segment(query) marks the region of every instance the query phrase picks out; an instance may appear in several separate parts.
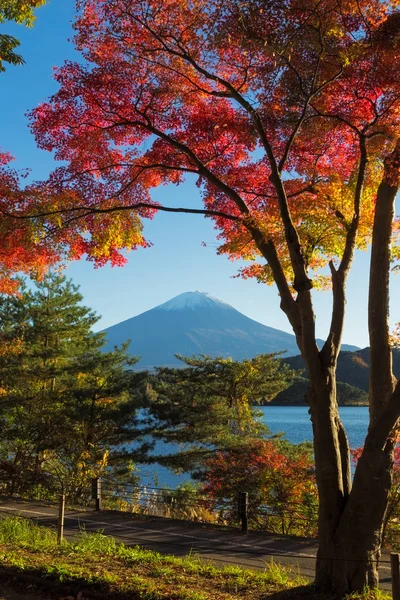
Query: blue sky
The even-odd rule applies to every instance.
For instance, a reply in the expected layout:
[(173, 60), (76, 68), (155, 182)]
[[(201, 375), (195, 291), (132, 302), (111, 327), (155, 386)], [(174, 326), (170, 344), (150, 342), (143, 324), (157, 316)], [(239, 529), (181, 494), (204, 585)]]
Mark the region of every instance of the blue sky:
[[(145, 222), (145, 235), (154, 245), (150, 248), (130, 253), (128, 264), (122, 268), (107, 267), (96, 269), (89, 263), (81, 261), (68, 266), (67, 273), (81, 288), (85, 303), (103, 316), (97, 328), (103, 328), (129, 318), (153, 307), (182, 292), (198, 290), (205, 291), (223, 300), (250, 317), (267, 325), (291, 332), (285, 316), (279, 309), (279, 298), (275, 289), (249, 281), (233, 278), (239, 265), (215, 253), (217, 243), (211, 221), (195, 215), (169, 215), (160, 213), (150, 222)], [(52, 68), (67, 59), (79, 58), (68, 39), (72, 37), (71, 21), (74, 14), (74, 0), (51, 0), (49, 4), (37, 11), (37, 21), (34, 28), (30, 29), (12, 24), (3, 25), (0, 30), (16, 36), (22, 41), (20, 50), (27, 63), (21, 67), (10, 67), (0, 77), (2, 92), (0, 96), (0, 146), (17, 158), (16, 167), (30, 168), (34, 179), (45, 178), (55, 164), (50, 154), (38, 149), (28, 129), (25, 113), (56, 91), (56, 84), (52, 79)], [(367, 324), (368, 254), (359, 252), (349, 280), (347, 314), (344, 341), (364, 347), (368, 344)], [(165, 204), (173, 206), (201, 206), (200, 195), (192, 180), (178, 187), (163, 187), (156, 190), (154, 197)], [(317, 292), (315, 298), (318, 337), (324, 337), (328, 331), (331, 302), (329, 293)], [(391, 290), (393, 322), (400, 320), (400, 311), (395, 301), (400, 295), (400, 277), (393, 277)]]

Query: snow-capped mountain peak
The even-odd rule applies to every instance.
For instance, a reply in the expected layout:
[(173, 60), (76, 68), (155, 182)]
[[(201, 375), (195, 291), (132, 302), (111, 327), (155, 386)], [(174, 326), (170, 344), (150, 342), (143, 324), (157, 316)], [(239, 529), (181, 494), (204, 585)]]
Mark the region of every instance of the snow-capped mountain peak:
[(158, 306), (156, 310), (166, 310), (164, 311), (187, 309), (207, 308), (214, 307), (231, 309), (231, 306), (222, 301), (205, 292), (197, 291), (192, 292), (186, 292), (181, 294)]
[(139, 370), (152, 369), (159, 366), (182, 366), (176, 355), (190, 356), (202, 354), (212, 356), (231, 356), (235, 360), (241, 360), (265, 353), (286, 351), (286, 355), (297, 355), (298, 351), (294, 335), (267, 326), (257, 322), (246, 316), (228, 304), (204, 292), (197, 291), (183, 293), (156, 307), (106, 329), (107, 342), (103, 349), (110, 351), (115, 347), (130, 340), (129, 351), (133, 356), (141, 356), (136, 368)]

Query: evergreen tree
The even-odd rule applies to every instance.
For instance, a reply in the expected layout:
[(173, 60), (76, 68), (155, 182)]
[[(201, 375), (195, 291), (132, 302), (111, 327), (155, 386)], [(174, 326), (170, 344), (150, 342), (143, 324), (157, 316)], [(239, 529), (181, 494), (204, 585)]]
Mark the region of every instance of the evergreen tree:
[(135, 416), (129, 391), (140, 376), (129, 369), (137, 360), (128, 357), (125, 347), (106, 353), (100, 351), (105, 342), (103, 333), (93, 333), (92, 328), (99, 318), (94, 312), (81, 304), (82, 298), (77, 287), (58, 274), (50, 273), (31, 291), (23, 287), (20, 297), (3, 297), (0, 304), (0, 333), (3, 350), (0, 357), (0, 376), (2, 395), (0, 410), (3, 439), (2, 450), (4, 463), (12, 476), (14, 486), (41, 483), (44, 477), (54, 476), (74, 490), (75, 496), (81, 494), (91, 477), (99, 475), (107, 467), (113, 446), (125, 440)]
[(192, 472), (193, 476), (199, 476), (205, 459), (214, 453), (216, 449), (239, 451), (248, 444), (249, 440), (264, 438), (268, 436), (268, 428), (262, 424), (259, 412), (254, 405), (270, 399), (290, 384), (296, 373), (279, 360), (279, 354), (266, 354), (240, 362), (227, 358), (212, 358), (208, 356), (190, 357), (177, 356), (185, 364), (185, 368), (158, 368), (154, 374), (150, 375), (149, 384), (146, 392), (147, 406), (142, 418), (143, 434), (151, 434), (153, 439), (181, 445), (176, 453), (162, 456), (158, 455), (155, 460), (165, 465)]

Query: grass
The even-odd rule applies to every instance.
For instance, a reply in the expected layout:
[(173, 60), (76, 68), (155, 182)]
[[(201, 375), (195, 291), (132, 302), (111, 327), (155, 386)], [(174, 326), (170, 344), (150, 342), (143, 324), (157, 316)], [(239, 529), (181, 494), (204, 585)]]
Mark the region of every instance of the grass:
[[(178, 558), (118, 543), (114, 538), (97, 533), (89, 534), (84, 531), (71, 542), (64, 542), (58, 547), (55, 533), (51, 530), (37, 526), (25, 519), (17, 517), (9, 517), (0, 520), (0, 564), (3, 574), (9, 572), (18, 578), (18, 573), (42, 578), (38, 581), (49, 582), (63, 586), (67, 592), (83, 592), (85, 598), (97, 597), (103, 599), (128, 600), (258, 600), (275, 599), (316, 598), (322, 600), (327, 597), (314, 594), (311, 586), (294, 571), (272, 562), (265, 565), (265, 570), (256, 572), (233, 566), (221, 568), (193, 556)], [(357, 596), (357, 600), (386, 600), (383, 594), (375, 595), (368, 592)], [(351, 600), (356, 600), (356, 596), (352, 596)]]

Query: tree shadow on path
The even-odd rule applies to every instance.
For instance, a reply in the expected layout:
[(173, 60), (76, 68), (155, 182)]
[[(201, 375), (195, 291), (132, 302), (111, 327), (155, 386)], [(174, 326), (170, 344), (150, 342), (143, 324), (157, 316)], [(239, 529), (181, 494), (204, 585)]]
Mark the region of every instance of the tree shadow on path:
[(264, 600), (339, 600), (335, 596), (317, 591), (311, 583), (310, 585), (300, 586), (272, 593), (265, 596)]

